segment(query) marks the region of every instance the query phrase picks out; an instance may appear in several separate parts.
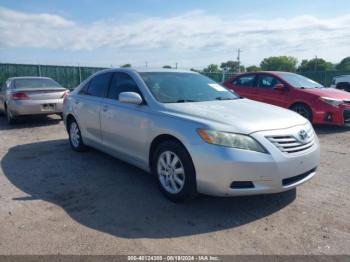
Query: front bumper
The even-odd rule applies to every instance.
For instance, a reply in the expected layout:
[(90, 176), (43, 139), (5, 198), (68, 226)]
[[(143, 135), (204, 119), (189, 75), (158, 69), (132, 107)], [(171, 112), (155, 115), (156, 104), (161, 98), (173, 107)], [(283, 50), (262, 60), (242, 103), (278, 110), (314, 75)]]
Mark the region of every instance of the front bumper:
[[(63, 99), (50, 99), (48, 100), (12, 100), (8, 101), (8, 110), (10, 110), (13, 116), (30, 115), (40, 115), (59, 114), (63, 112)], [(52, 109), (48, 107), (44, 105), (53, 105)]]
[(350, 104), (343, 104), (337, 107), (329, 105), (326, 105), (326, 107), (323, 103), (321, 107), (318, 103), (313, 109), (313, 123), (316, 124), (327, 124), (343, 126), (343, 125), (348, 126), (350, 126)]
[[(224, 147), (207, 144), (195, 145), (191, 147), (190, 152), (196, 170), (197, 180), (197, 190), (201, 193), (219, 196), (250, 195), (282, 192), (293, 188), (307, 181), (315, 175), (315, 171), (319, 163), (320, 153), (318, 140), (316, 136), (313, 146), (304, 151), (293, 154), (288, 154), (283, 152), (265, 138), (272, 134), (290, 134), (296, 130), (300, 130), (301, 126), (288, 129), (253, 133), (250, 135), (257, 140), (267, 149), (270, 154), (266, 154), (250, 151)], [(252, 182), (255, 187), (241, 188), (232, 188), (232, 182), (243, 182), (243, 184), (248, 181)]]

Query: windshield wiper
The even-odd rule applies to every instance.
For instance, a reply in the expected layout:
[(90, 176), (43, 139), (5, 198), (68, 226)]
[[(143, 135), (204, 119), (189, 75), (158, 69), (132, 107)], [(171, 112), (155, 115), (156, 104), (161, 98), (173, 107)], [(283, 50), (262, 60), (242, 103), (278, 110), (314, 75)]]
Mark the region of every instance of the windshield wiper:
[(177, 100), (176, 103), (180, 103), (191, 102), (197, 102), (199, 101), (188, 99), (179, 99), (181, 100)]
[(234, 100), (238, 98), (233, 98), (221, 97), (217, 97), (214, 99), (219, 100)]

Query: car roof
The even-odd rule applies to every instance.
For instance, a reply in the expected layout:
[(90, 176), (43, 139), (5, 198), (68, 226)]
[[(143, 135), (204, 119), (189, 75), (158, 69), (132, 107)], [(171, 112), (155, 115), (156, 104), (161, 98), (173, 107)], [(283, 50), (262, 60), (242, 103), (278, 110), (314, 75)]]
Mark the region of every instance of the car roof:
[(157, 73), (161, 72), (180, 73), (190, 73), (197, 74), (197, 72), (188, 70), (176, 69), (168, 69), (160, 68), (162, 69), (152, 68), (145, 68), (141, 69), (131, 68), (112, 68), (108, 69), (105, 69), (98, 72), (129, 72), (144, 73), (148, 72)]
[(52, 78), (46, 77), (29, 76), (22, 76), (20, 77), (12, 77), (8, 78), (8, 80), (12, 80), (23, 79), (51, 79), (52, 81)]

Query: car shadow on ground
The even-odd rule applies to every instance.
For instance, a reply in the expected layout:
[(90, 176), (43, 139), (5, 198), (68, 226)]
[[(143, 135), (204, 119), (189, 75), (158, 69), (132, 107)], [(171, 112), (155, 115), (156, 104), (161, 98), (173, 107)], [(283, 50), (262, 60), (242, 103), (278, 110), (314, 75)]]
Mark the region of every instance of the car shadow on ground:
[(4, 115), (0, 115), (0, 130), (5, 130), (20, 129), (29, 128), (59, 124), (61, 120), (61, 119), (58, 115), (42, 116), (31, 116), (21, 117), (17, 119), (15, 124), (9, 125)]
[(350, 126), (344, 126), (326, 125), (314, 125), (314, 129), (317, 134), (327, 134), (342, 133), (350, 131)]
[(51, 202), (63, 208), (71, 218), (83, 225), (115, 236), (127, 238), (165, 238), (192, 235), (217, 231), (237, 227), (265, 217), (285, 207), (295, 200), (296, 194), (295, 190), (277, 194), (243, 197), (222, 198), (205, 196), (201, 196), (190, 202), (183, 204), (176, 204), (168, 201), (160, 193), (151, 175), (139, 169), (92, 149), (84, 153), (76, 153), (71, 150), (66, 140), (54, 140), (16, 146), (10, 149), (0, 162), (3, 172), (12, 184), (29, 195), (14, 199), (14, 201), (30, 201), (39, 199)]

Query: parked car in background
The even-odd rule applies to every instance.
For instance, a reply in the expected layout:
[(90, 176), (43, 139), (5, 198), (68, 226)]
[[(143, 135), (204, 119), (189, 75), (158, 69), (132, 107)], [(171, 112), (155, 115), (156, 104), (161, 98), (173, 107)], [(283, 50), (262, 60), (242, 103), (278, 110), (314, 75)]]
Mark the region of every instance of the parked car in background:
[(76, 151), (83, 151), (87, 146), (91, 146), (153, 173), (164, 195), (174, 201), (181, 201), (194, 197), (197, 192), (219, 196), (246, 195), (281, 192), (295, 187), (307, 181), (314, 175), (319, 162), (319, 145), (317, 137), (309, 121), (292, 111), (242, 98), (203, 75), (189, 71), (110, 69), (95, 74), (79, 85), (66, 99), (64, 105), (64, 119), (72, 149)]
[(69, 94), (69, 90), (63, 87), (51, 78), (43, 77), (14, 77), (8, 79), (0, 89), (0, 109), (5, 115), (9, 124), (15, 123), (16, 118), (21, 116), (36, 115), (46, 115), (57, 114), (62, 116), (64, 98)]
[(232, 78), (224, 82), (225, 87), (233, 90), (242, 96), (250, 99), (290, 109), (300, 114), (306, 118), (312, 123), (319, 124), (350, 125), (350, 94), (341, 90), (337, 90), (332, 88), (325, 88), (320, 84), (303, 76), (297, 74), (286, 72), (257, 72), (255, 73), (246, 73)]
[(340, 75), (342, 76), (337, 76), (332, 79), (332, 82), (331, 87), (334, 88), (342, 90), (349, 92), (350, 92), (350, 75)]

